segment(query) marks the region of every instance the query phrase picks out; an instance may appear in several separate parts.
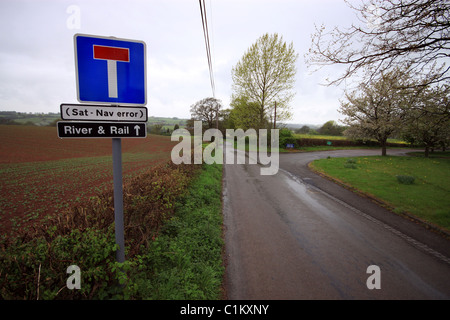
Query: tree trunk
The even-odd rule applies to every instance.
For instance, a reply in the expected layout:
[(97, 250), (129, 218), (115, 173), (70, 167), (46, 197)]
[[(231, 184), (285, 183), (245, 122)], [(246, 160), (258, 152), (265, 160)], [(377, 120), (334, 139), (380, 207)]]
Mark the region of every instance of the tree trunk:
[(429, 147), (427, 144), (425, 147), (425, 157), (428, 158), (429, 156)]
[(386, 148), (387, 150), (386, 145), (386, 140), (382, 141), (381, 142), (382, 152), (382, 156), (386, 156), (387, 152), (386, 154)]

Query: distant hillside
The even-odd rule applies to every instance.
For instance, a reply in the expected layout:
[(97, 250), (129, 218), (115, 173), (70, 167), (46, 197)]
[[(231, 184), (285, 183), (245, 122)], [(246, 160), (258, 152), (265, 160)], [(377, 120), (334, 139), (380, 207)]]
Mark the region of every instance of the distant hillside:
[[(56, 121), (61, 120), (60, 113), (30, 113), (11, 111), (0, 111), (0, 124), (19, 125), (28, 125), (45, 126), (52, 125)], [(177, 124), (181, 127), (186, 125), (186, 119), (182, 119), (175, 117), (170, 118), (166, 117), (148, 117), (148, 126), (159, 125), (163, 127), (169, 127), (172, 129)]]
[(156, 117), (150, 116), (148, 119), (148, 124), (150, 125), (154, 125), (156, 124), (164, 126), (174, 126), (177, 124), (181, 127), (186, 125), (186, 123), (187, 119), (181, 119), (177, 117), (167, 118), (169, 117)]
[(289, 123), (284, 125), (291, 130), (299, 129), (303, 127), (304, 126), (306, 126), (310, 128), (315, 130), (319, 129), (322, 125), (306, 124), (295, 124)]
[(0, 124), (26, 125), (46, 126), (52, 124), (56, 120), (60, 119), (60, 113), (27, 113), (12, 111), (0, 111)]

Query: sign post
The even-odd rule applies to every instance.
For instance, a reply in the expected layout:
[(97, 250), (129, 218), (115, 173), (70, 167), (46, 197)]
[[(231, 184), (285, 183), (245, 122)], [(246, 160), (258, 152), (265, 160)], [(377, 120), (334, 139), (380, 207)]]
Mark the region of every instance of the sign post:
[(115, 241), (118, 246), (118, 250), (116, 252), (116, 258), (117, 262), (122, 263), (125, 261), (125, 252), (124, 231), (123, 202), (122, 160), (121, 142), (121, 138), (113, 138), (112, 141), (113, 174), (114, 194), (114, 203), (115, 225)]
[[(115, 240), (118, 247), (116, 254), (116, 259), (120, 264), (125, 261), (124, 221), (123, 214), (122, 142), (121, 138), (146, 138), (146, 123), (148, 119), (146, 104), (146, 47), (145, 42), (118, 38), (76, 34), (74, 38), (77, 96), (78, 101), (83, 104), (61, 104), (61, 119), (69, 121), (61, 121), (57, 123), (58, 138), (112, 138), (112, 148), (114, 196)], [(101, 103), (95, 105), (82, 103)]]

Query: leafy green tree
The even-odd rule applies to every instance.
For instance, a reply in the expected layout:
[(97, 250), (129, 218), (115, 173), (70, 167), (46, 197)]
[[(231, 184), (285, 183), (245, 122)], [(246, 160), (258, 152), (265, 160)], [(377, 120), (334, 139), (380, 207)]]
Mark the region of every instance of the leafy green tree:
[(265, 114), (261, 120), (261, 114), (263, 112), (260, 105), (255, 102), (249, 102), (249, 99), (244, 96), (234, 97), (230, 105), (232, 108), (230, 112), (230, 118), (233, 125), (235, 129), (240, 128), (244, 130), (255, 128), (253, 129), (263, 128), (268, 125), (268, 120)]
[(155, 134), (161, 134), (161, 131), (163, 127), (163, 125), (159, 123), (156, 123), (150, 126), (150, 133)]
[(222, 128), (225, 129), (235, 129), (234, 119), (232, 117), (232, 110), (231, 108), (229, 109), (225, 109), (221, 112), (222, 124)]
[[(288, 45), (283, 41), (283, 37), (275, 33), (271, 35), (267, 34), (263, 35), (251, 46), (232, 70), (233, 88), (233, 99), (239, 107), (234, 113), (240, 114), (236, 118), (241, 118), (248, 117), (249, 119), (247, 123), (252, 125), (254, 129), (267, 127), (268, 120), (273, 113), (276, 101), (277, 107), (277, 120), (289, 120), (292, 116), (290, 110), (289, 103), (295, 94), (291, 91), (294, 87), (296, 71), (296, 61), (299, 55), (296, 54), (292, 43)], [(247, 101), (247, 107), (245, 108), (241, 101)]]
[(345, 127), (341, 126), (338, 125), (335, 121), (331, 120), (329, 121), (328, 121), (324, 124), (322, 126), (319, 130), (319, 133), (323, 135), (340, 136), (342, 135), (342, 133), (345, 129)]
[(306, 134), (310, 132), (311, 128), (309, 126), (305, 125), (304, 125), (300, 128), (295, 130), (296, 133), (301, 134)]

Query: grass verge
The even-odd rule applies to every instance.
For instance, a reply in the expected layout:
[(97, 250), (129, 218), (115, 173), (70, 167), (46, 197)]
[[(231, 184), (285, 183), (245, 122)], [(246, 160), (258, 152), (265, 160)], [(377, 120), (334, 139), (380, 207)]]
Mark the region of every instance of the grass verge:
[(296, 149), (280, 149), (280, 152), (310, 152), (323, 151), (342, 150), (363, 149), (379, 149), (381, 155), (381, 148), (378, 146), (369, 147), (367, 146), (341, 146), (343, 147), (335, 146), (303, 146)]
[[(450, 151), (439, 151), (437, 152), (430, 152), (428, 157), (431, 158), (443, 158), (450, 159)], [(412, 152), (408, 153), (408, 155), (420, 157), (424, 157), (425, 156), (423, 151), (419, 152)]]
[[(450, 191), (450, 159), (410, 157), (387, 157), (375, 156), (373, 157), (339, 158), (332, 158), (317, 160), (310, 164), (311, 168), (330, 177), (363, 193), (376, 198), (387, 204), (394, 212), (411, 214), (419, 219), (437, 226), (450, 232), (450, 200), (448, 196)], [(405, 179), (398, 179), (397, 176), (404, 176), (413, 177), (414, 182), (410, 184), (401, 183)]]
[(190, 186), (188, 193), (177, 201), (174, 215), (165, 225), (160, 235), (150, 245), (146, 254), (140, 257), (139, 269), (130, 277), (136, 286), (135, 298), (165, 300), (179, 300), (220, 299), (222, 294), (222, 281), (224, 269), (222, 257), (223, 240), (222, 235), (222, 205), (221, 201), (222, 181), (222, 165), (209, 165), (203, 164), (201, 173)]

